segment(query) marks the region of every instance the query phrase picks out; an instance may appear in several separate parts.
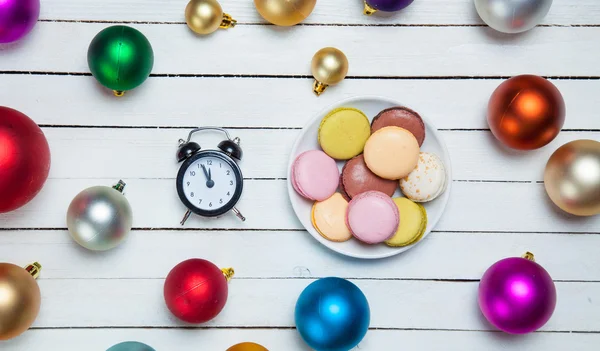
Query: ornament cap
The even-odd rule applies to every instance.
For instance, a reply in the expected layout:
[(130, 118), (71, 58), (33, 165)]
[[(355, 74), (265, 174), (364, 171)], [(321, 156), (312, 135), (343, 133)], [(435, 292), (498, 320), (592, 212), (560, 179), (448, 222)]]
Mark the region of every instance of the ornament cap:
[(313, 86), (313, 92), (318, 96), (319, 96), (327, 89), (328, 85), (319, 81), (315, 80)]
[(113, 90), (113, 92), (114, 96), (119, 97), (120, 97), (124, 96), (125, 92), (123, 91), (117, 90)]
[(33, 262), (33, 263), (25, 267), (25, 270), (35, 279), (37, 279), (39, 277), (42, 267), (42, 265), (38, 262)]
[(225, 29), (232, 28), (236, 26), (237, 22), (235, 19), (233, 19), (231, 15), (225, 13), (224, 12), (222, 21), (219, 27), (220, 28)]
[(535, 262), (535, 259), (534, 254), (528, 251), (529, 252), (527, 252), (521, 257), (523, 258), (533, 262)]
[(371, 6), (365, 1), (364, 3), (364, 7), (363, 14), (370, 16), (376, 12), (377, 12), (377, 9), (376, 9)]
[(228, 282), (230, 281), (233, 276), (234, 276), (235, 272), (233, 268), (229, 267), (230, 268), (225, 268), (221, 269), (221, 270), (225, 277)]
[(124, 189), (126, 185), (125, 181), (119, 180), (118, 183), (113, 186), (113, 188), (121, 193), (123, 193)]

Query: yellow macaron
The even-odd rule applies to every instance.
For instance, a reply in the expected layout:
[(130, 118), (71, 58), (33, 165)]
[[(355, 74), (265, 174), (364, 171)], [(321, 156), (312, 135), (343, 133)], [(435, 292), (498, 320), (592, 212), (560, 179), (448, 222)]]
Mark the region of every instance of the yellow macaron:
[(427, 214), (425, 208), (420, 204), (414, 202), (406, 198), (402, 197), (392, 199), (398, 208), (400, 215), (400, 222), (396, 234), (390, 239), (384, 242), (389, 246), (396, 247), (407, 246), (417, 242), (421, 239), (426, 230), (427, 224)]
[(346, 214), (348, 206), (348, 201), (346, 201), (340, 193), (336, 193), (326, 200), (315, 202), (312, 208), (311, 215), (311, 220), (314, 228), (326, 239), (336, 242), (343, 242), (352, 238), (352, 235), (346, 224)]
[(338, 108), (331, 111), (321, 122), (318, 133), (318, 140), (320, 145), (324, 152), (334, 159), (343, 160), (350, 159), (362, 153), (366, 142), (371, 133), (370, 123), (368, 117), (360, 110), (353, 108)]

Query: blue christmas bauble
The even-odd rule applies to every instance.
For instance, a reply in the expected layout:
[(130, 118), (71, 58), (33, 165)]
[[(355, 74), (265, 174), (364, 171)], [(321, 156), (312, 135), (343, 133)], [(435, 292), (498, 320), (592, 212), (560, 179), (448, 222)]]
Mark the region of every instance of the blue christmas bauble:
[(128, 342), (123, 342), (115, 345), (109, 348), (107, 351), (155, 351), (153, 348), (145, 344), (138, 342), (130, 341)]
[(358, 287), (345, 279), (331, 277), (317, 280), (309, 285), (301, 294), (297, 302), (295, 310), (295, 320), (297, 329), (304, 340), (309, 346), (317, 351), (347, 351), (355, 347), (364, 337), (367, 333), (370, 321), (370, 309), (366, 297)]

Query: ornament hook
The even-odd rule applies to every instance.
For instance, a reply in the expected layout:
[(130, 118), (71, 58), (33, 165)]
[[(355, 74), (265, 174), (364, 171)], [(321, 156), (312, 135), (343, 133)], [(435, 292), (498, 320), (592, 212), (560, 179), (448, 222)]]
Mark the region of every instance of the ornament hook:
[(230, 267), (231, 268), (225, 268), (221, 269), (221, 270), (225, 277), (228, 282), (229, 282), (234, 275), (235, 273), (234, 269)]
[(37, 279), (39, 277), (42, 267), (42, 265), (38, 262), (33, 262), (33, 263), (25, 267), (25, 270), (35, 279)]
[(220, 25), (220, 28), (225, 29), (232, 28), (236, 26), (237, 22), (235, 19), (233, 19), (231, 15), (224, 13), (223, 15), (223, 19)]
[(236, 208), (235, 207), (232, 209), (235, 214), (240, 220), (245, 221), (246, 221), (246, 217), (244, 217), (240, 211)]
[(124, 189), (126, 185), (125, 181), (119, 180), (118, 183), (113, 186), (113, 188), (121, 193), (123, 193)]
[(523, 258), (533, 262), (535, 262), (535, 258), (533, 253), (529, 252), (527, 252), (521, 257)]
[(369, 16), (377, 12), (377, 9), (376, 9), (371, 6), (365, 1), (364, 2), (364, 8), (363, 12), (364, 14)]

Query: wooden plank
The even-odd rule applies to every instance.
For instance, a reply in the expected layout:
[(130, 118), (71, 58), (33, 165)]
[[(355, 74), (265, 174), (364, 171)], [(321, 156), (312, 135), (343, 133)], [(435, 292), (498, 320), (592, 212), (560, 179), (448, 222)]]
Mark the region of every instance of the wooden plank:
[[(44, 299), (40, 313), (34, 325), (39, 328), (56, 327), (155, 327), (184, 326), (167, 311), (162, 292), (164, 283), (162, 279), (104, 280), (40, 280), (40, 286)], [(355, 281), (370, 302), (372, 328), (492, 330), (481, 315), (476, 303), (478, 282), (400, 281), (365, 281)], [(237, 279), (230, 282), (228, 303), (219, 317), (203, 325), (213, 327), (294, 327), (293, 310), (298, 297), (311, 280), (269, 280)], [(556, 283), (556, 285), (559, 298), (554, 316), (542, 330), (549, 331), (600, 331), (600, 322), (596, 317), (600, 311), (600, 306), (590, 299), (600, 294), (600, 283)]]
[(351, 259), (329, 251), (304, 231), (294, 232), (264, 231), (253, 232), (243, 231), (133, 231), (125, 243), (117, 249), (99, 254), (82, 249), (72, 241), (66, 230), (54, 231), (3, 231), (0, 235), (0, 255), (3, 261), (23, 265), (37, 259), (44, 267), (40, 279), (101, 279), (165, 278), (170, 268), (184, 260), (194, 257), (204, 258), (221, 266), (233, 267), (236, 271), (236, 278), (318, 278), (330, 276), (363, 279), (424, 279), (477, 280), (490, 265), (505, 257), (519, 256), (528, 251), (533, 251), (538, 262), (544, 266), (556, 281), (600, 281), (600, 257), (596, 253), (600, 240), (600, 235), (501, 233), (457, 233), (435, 232), (428, 236), (422, 244), (407, 252), (390, 259), (369, 261)]
[[(597, 232), (600, 227), (600, 216), (576, 218), (564, 214), (549, 201), (542, 184), (526, 183), (454, 182), (451, 196), (444, 215), (435, 229), (441, 231), (581, 232)], [(193, 215), (183, 228), (285, 229), (302, 229), (289, 203), (286, 180), (268, 180), (246, 181), (244, 193), (237, 207), (247, 216), (247, 222), (241, 222), (232, 214), (227, 214), (218, 219), (203, 219)], [(51, 179), (37, 197), (25, 207), (0, 216), (0, 228), (64, 228), (66, 211), (71, 200), (78, 192), (87, 187), (97, 185), (111, 185), (119, 179)], [(181, 228), (179, 222), (185, 211), (176, 194), (173, 179), (125, 179), (128, 184), (126, 194), (134, 210), (134, 227), (149, 228)]]
[[(51, 178), (97, 178), (175, 178), (180, 166), (175, 159), (179, 138), (187, 138), (190, 129), (117, 129), (43, 128), (51, 147), (52, 159)], [(447, 144), (452, 161), (453, 179), (460, 180), (528, 181), (542, 181), (544, 168), (549, 157), (560, 146), (575, 139), (589, 139), (600, 140), (600, 132), (563, 132), (549, 145), (538, 150), (525, 152), (510, 150), (504, 147), (487, 131), (443, 131), (441, 134)], [(230, 133), (241, 138), (244, 157), (240, 163), (245, 178), (286, 178), (291, 149), (302, 130), (278, 129), (274, 130), (256, 129), (231, 129)], [(199, 142), (204, 149), (214, 149), (225, 136), (220, 133), (203, 133), (194, 136), (194, 140)], [(217, 119), (205, 120), (206, 125), (219, 123)]]
[[(175, 348), (179, 351), (197, 351), (199, 346), (207, 350), (223, 350), (237, 343), (251, 341), (259, 343), (272, 350), (309, 351), (308, 347), (303, 343), (296, 330), (260, 329), (224, 329), (197, 330), (177, 329), (173, 330), (151, 329), (111, 329), (42, 330), (32, 329), (19, 338), (0, 343), (5, 351), (41, 350), (54, 351), (78, 351), (90, 349), (90, 345), (94, 345), (94, 350), (103, 350), (115, 344), (128, 340), (137, 340), (148, 344), (157, 350), (169, 350)], [(367, 351), (376, 351), (387, 350), (392, 345), (401, 344), (403, 348), (410, 350), (433, 350), (456, 351), (474, 350), (501, 351), (511, 350), (517, 348), (521, 351), (563, 351), (567, 349), (573, 351), (594, 350), (600, 341), (600, 333), (536, 333), (524, 336), (513, 337), (495, 332), (406, 330), (370, 330), (357, 349)]]
[[(155, 57), (154, 74), (310, 75), (310, 61), (314, 53), (322, 47), (336, 45), (346, 53), (351, 65), (349, 76), (504, 76), (526, 73), (554, 76), (600, 76), (600, 67), (596, 64), (600, 49), (597, 44), (600, 27), (548, 27), (538, 28), (520, 36), (502, 36), (488, 28), (470, 27), (357, 27), (348, 32), (344, 26), (301, 26), (292, 30), (254, 26), (243, 26), (233, 31), (198, 39), (182, 25), (135, 24), (153, 43)], [(85, 54), (93, 37), (108, 24), (100, 23), (67, 23), (41, 22), (27, 39), (1, 52), (0, 71), (88, 72)], [(231, 48), (241, 55), (230, 53), (225, 48)]]
[[(443, 0), (416, 1), (404, 11), (393, 14), (380, 14), (370, 17), (362, 15), (362, 1), (327, 0), (318, 2), (312, 14), (303, 22), (308, 23), (362, 24), (370, 25), (379, 24), (480, 24), (481, 21), (475, 11), (472, 0), (455, 0), (450, 2)], [(138, 0), (125, 2), (117, 0), (107, 0), (100, 4), (91, 0), (72, 1), (68, 0), (42, 0), (42, 9), (41, 18), (48, 20), (62, 19), (75, 20), (134, 21), (160, 21), (183, 22), (185, 2), (150, 0), (144, 1)], [(549, 13), (543, 23), (555, 25), (572, 25), (599, 24), (600, 6), (596, 0), (579, 0), (575, 6), (570, 0), (555, 0)], [(241, 23), (264, 23), (263, 19), (259, 16), (252, 1), (222, 1), (224, 11), (231, 14)]]
[[(344, 81), (341, 86), (329, 90), (317, 99), (312, 92), (311, 78), (296, 79), (256, 78), (252, 79), (226, 78), (180, 79), (172, 77), (154, 77), (141, 87), (131, 92), (125, 98), (117, 99), (98, 86), (92, 77), (72, 76), (0, 75), (0, 82), (11, 89), (0, 89), (0, 103), (17, 109), (27, 114), (40, 124), (127, 126), (186, 126), (214, 124), (225, 126), (261, 127), (303, 127), (321, 110), (347, 98), (368, 95), (388, 96), (418, 111), (438, 128), (447, 129), (452, 128), (475, 129), (488, 128), (485, 118), (487, 102), (493, 91), (503, 80), (499, 79), (479, 80), (401, 80), (355, 79)], [(564, 127), (570, 129), (600, 129), (600, 119), (596, 118), (596, 111), (600, 110), (600, 102), (595, 96), (600, 87), (600, 80), (552, 80), (564, 96), (568, 113)]]

